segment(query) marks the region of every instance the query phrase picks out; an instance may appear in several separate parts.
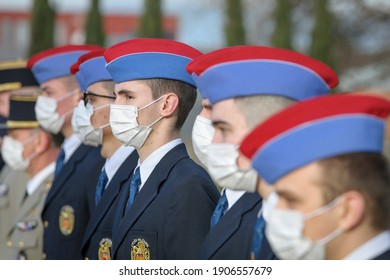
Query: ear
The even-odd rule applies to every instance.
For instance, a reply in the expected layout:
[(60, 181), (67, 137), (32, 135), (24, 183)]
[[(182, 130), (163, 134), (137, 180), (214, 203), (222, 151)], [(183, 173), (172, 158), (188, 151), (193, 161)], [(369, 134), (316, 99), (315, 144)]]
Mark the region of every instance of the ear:
[(45, 132), (41, 130), (40, 130), (34, 142), (35, 148), (35, 152), (38, 154), (40, 154), (47, 150), (50, 145), (50, 140), (49, 135)]
[(346, 232), (353, 229), (363, 222), (365, 210), (366, 210), (366, 203), (364, 197), (360, 192), (356, 191), (347, 191), (343, 196), (344, 200), (341, 204), (341, 218), (339, 222), (340, 229)]
[(173, 115), (176, 111), (179, 105), (179, 99), (177, 95), (173, 93), (167, 93), (163, 99), (163, 103), (160, 108), (160, 115), (163, 117), (169, 117)]

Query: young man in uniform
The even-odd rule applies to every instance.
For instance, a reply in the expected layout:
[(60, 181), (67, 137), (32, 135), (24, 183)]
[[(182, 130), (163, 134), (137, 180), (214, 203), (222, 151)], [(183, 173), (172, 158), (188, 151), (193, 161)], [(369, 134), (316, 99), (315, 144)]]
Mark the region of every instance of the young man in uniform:
[[(260, 188), (261, 184), (255, 171), (250, 168), (250, 162), (240, 157), (237, 148), (244, 137), (254, 126), (270, 115), (300, 100), (329, 93), (338, 81), (337, 75), (329, 67), (317, 60), (293, 51), (276, 48), (256, 46), (238, 46), (218, 50), (204, 55), (195, 59), (187, 66), (187, 70), (193, 77), (201, 95), (209, 100), (212, 106), (211, 115), (211, 120), (215, 130), (214, 137), (207, 149), (207, 168), (213, 178), (223, 189), (221, 198), (215, 210), (211, 223), (212, 227), (210, 232), (200, 248), (198, 257), (202, 259), (270, 259), (274, 257), (267, 240), (263, 238), (264, 222), (262, 215), (258, 218), (259, 209), (264, 209), (262, 199), (267, 198), (272, 188)], [(260, 196), (256, 193), (256, 188)]]
[(382, 153), (385, 130), (385, 118), (390, 114), (390, 101), (379, 97), (359, 95), (336, 95), (317, 98), (297, 104), (271, 117), (257, 127), (245, 138), (240, 147), (241, 152), (252, 161), (252, 165), (266, 182), (273, 185), (279, 198), (277, 206), (270, 211), (266, 224), (266, 235), (276, 255), (282, 259), (373, 259), (390, 260), (390, 177), (387, 160)]
[(103, 56), (104, 50), (95, 50), (83, 55), (78, 59), (77, 68), (86, 89), (84, 93), (84, 100), (80, 102), (77, 111), (75, 120), (80, 134), (85, 144), (95, 146), (101, 146), (101, 154), (106, 160), (100, 174), (98, 183), (96, 187), (96, 192), (95, 201), (97, 206), (92, 213), (84, 235), (82, 250), (83, 258), (90, 259), (111, 259), (112, 233), (112, 226), (118, 202), (118, 195), (125, 182), (128, 181), (138, 161), (138, 156), (134, 148), (130, 146), (123, 146), (121, 142), (115, 138), (109, 125), (109, 121), (110, 105), (115, 101), (114, 90), (114, 83), (111, 76), (105, 68), (105, 61)]
[(196, 91), (193, 81), (185, 70), (186, 64), (202, 53), (187, 45), (175, 41), (160, 39), (136, 39), (120, 43), (107, 49), (104, 56), (107, 62), (107, 68), (116, 83), (115, 89), (116, 99), (110, 110), (110, 124), (114, 135), (125, 144), (135, 147), (140, 157), (138, 164), (126, 190), (122, 193), (113, 227), (113, 258), (118, 259), (190, 259), (195, 258), (195, 253), (208, 231), (210, 218), (219, 196), (217, 189), (206, 172), (189, 157), (180, 137), (181, 128), (196, 99)]
[(44, 225), (44, 253), (48, 259), (82, 259), (81, 250), (82, 238), (91, 213), (95, 206), (95, 190), (99, 174), (104, 161), (100, 154), (100, 149), (84, 145), (79, 137), (73, 131), (71, 120), (73, 110), (81, 98), (82, 94), (76, 79), (70, 72), (70, 66), (75, 63), (80, 56), (98, 47), (89, 45), (68, 45), (50, 49), (37, 54), (30, 58), (28, 64), (39, 83), (42, 92), (37, 101), (35, 109), (38, 122), (45, 129), (53, 133), (62, 133), (65, 138), (56, 164), (55, 177), (52, 187), (46, 199), (42, 214)]

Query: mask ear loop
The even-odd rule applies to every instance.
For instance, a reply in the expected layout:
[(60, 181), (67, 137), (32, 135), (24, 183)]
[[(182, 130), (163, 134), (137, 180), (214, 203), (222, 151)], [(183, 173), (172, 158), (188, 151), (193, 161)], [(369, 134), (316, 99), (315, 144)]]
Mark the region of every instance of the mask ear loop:
[[(104, 105), (103, 105), (93, 109), (93, 111), (95, 111), (111, 106), (111, 103), (109, 103)], [(95, 128), (94, 126), (94, 130), (99, 129), (103, 129), (111, 125), (110, 124), (109, 122), (105, 124)], [(93, 126), (91, 121), (90, 121), (92, 126)], [(92, 115), (91, 116), (92, 118)]]
[(78, 89), (79, 88), (75, 88), (75, 89), (69, 91), (64, 95), (57, 99), (55, 99), (57, 103), (62, 101), (76, 94)]
[(96, 111), (104, 108), (107, 107), (111, 106), (112, 103), (110, 103), (94, 108), (93, 111)]
[(150, 128), (155, 124), (162, 119), (164, 118), (161, 116), (159, 117), (161, 118), (159, 118), (155, 121), (146, 127)]
[(164, 95), (162, 96), (148, 104), (140, 108), (137, 108), (137, 111), (140, 111), (152, 105), (160, 100), (167, 95)]
[[(23, 151), (24, 149), (26, 144), (30, 143), (35, 140), (37, 135), (38, 135), (40, 131), (39, 129), (35, 129), (37, 130), (26, 140), (22, 142), (23, 144)], [(34, 151), (34, 152), (29, 155), (25, 160), (30, 162), (30, 161), (38, 155), (38, 153)]]
[(304, 214), (304, 219), (307, 220), (320, 215), (324, 213), (338, 205), (341, 201), (341, 197), (338, 197), (334, 199), (334, 200), (327, 204), (323, 206), (308, 213)]
[[(160, 100), (167, 95), (164, 95), (160, 97), (147, 105), (142, 107), (138, 109), (137, 110), (137, 118), (138, 116), (138, 112), (152, 105)], [(146, 126), (149, 128), (150, 128), (163, 118), (163, 116), (159, 116), (161, 117), (159, 118), (150, 124)]]
[[(57, 109), (58, 107), (58, 103), (76, 94), (77, 94), (78, 87), (66, 93), (63, 97), (62, 95), (59, 99), (55, 99), (57, 103)], [(58, 117), (62, 117), (66, 118), (69, 115), (73, 113), (74, 109), (78, 106), (75, 106), (75, 107), (69, 110), (63, 114), (61, 116), (57, 111), (56, 113), (60, 116)]]
[(328, 235), (317, 241), (314, 242), (318, 244), (320, 245), (324, 245), (328, 243), (335, 238), (340, 235), (343, 231), (339, 228), (338, 228), (332, 232)]

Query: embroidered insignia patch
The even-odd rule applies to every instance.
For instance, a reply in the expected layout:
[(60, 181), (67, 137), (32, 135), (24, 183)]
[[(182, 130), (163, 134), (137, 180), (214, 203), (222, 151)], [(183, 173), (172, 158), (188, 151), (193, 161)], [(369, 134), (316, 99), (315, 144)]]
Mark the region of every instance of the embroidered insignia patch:
[(150, 247), (146, 240), (141, 238), (136, 238), (138, 239), (134, 239), (131, 243), (131, 253), (130, 251), (131, 256), (131, 260), (150, 260)]
[(16, 223), (16, 228), (20, 231), (24, 232), (26, 231), (30, 231), (36, 228), (38, 223), (36, 220), (31, 220), (29, 221), (20, 221)]
[(59, 227), (61, 232), (64, 236), (68, 236), (72, 233), (74, 229), (75, 219), (75, 215), (74, 210), (71, 206), (67, 205), (66, 205), (61, 208), (59, 218)]
[(99, 243), (98, 258), (100, 260), (111, 260), (111, 256), (110, 249), (111, 251), (112, 242), (111, 240), (107, 238), (103, 238)]

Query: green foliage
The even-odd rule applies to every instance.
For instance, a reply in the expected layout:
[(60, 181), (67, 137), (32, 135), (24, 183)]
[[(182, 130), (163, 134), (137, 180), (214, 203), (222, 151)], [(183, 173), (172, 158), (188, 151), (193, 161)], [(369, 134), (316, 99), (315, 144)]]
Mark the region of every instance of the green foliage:
[(144, 0), (144, 12), (141, 18), (138, 33), (138, 37), (149, 38), (162, 38), (163, 36), (162, 22), (161, 1), (159, 0)]
[(278, 0), (276, 6), (275, 12), (274, 13), (275, 27), (271, 38), (272, 46), (277, 47), (288, 49), (292, 49), (291, 40), (292, 42), (291, 13), (292, 4), (291, 6), (291, 0)]
[(314, 3), (314, 10), (315, 22), (314, 27), (312, 33), (312, 42), (309, 54), (313, 57), (322, 61), (330, 66), (334, 66), (333, 52), (332, 31), (332, 16), (327, 7), (327, 0), (315, 0)]
[(55, 12), (50, 6), (47, 0), (34, 0), (33, 6), (32, 8), (30, 37), (29, 56), (30, 56), (54, 46), (54, 39), (55, 17)]
[(245, 30), (243, 25), (242, 6), (241, 0), (226, 0), (226, 13), (227, 19), (225, 27), (226, 40), (228, 46), (241, 45), (246, 45), (246, 37)]
[(94, 44), (102, 46), (104, 46), (105, 40), (105, 35), (103, 29), (102, 21), (102, 17), (99, 8), (99, 0), (91, 0), (91, 5), (87, 20), (86, 27), (86, 43), (89, 44)]

